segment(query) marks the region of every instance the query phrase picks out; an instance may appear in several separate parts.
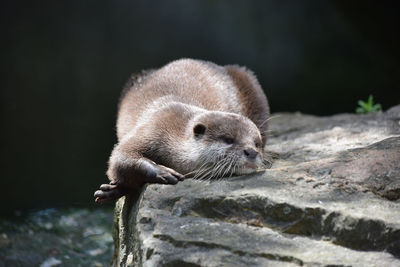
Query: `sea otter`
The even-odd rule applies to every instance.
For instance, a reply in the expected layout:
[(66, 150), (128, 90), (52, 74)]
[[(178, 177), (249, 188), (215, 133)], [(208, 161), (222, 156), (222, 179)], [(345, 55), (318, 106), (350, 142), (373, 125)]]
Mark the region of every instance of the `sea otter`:
[(145, 71), (138, 75), (133, 75), (123, 90), (119, 105), (117, 124), (118, 141), (111, 154), (107, 173), (110, 183), (101, 185), (99, 190), (95, 192), (96, 202), (106, 202), (115, 200), (126, 194), (132, 189), (138, 189), (146, 183), (175, 184), (187, 177), (209, 179), (251, 173), (263, 168), (263, 155), (267, 137), (267, 121), (269, 117), (269, 107), (267, 99), (254, 74), (248, 69), (234, 65), (220, 66), (210, 62), (190, 59), (181, 59), (172, 62), (157, 70)]

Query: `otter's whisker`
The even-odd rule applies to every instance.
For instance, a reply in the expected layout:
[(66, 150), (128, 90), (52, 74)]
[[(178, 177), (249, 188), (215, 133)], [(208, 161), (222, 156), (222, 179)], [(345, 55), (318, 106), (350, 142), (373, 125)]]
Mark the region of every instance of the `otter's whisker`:
[(210, 171), (210, 168), (204, 168), (203, 170), (196, 175), (195, 179), (200, 180), (201, 180), (210, 173), (211, 169)]
[(230, 176), (230, 177), (234, 175), (236, 172), (238, 164), (238, 158), (236, 158), (238, 157), (234, 158), (233, 163), (233, 165), (231, 169), (232, 170)]
[(236, 160), (236, 159), (235, 155), (231, 155), (233, 154), (229, 155), (227, 163), (225, 166), (224, 171), (220, 177), (218, 178), (222, 179), (222, 178), (227, 176), (231, 170), (232, 168), (232, 166)]
[(206, 180), (203, 178), (205, 178), (211, 173), (212, 173), (213, 170), (213, 166), (210, 166), (210, 167), (204, 170), (196, 179), (201, 180)]
[(238, 166), (236, 161), (234, 167), (233, 165), (233, 170), (232, 174), (236, 174)]
[(207, 165), (209, 164), (207, 161), (203, 163), (198, 169), (193, 172), (195, 172), (195, 176), (194, 174), (193, 179), (198, 179), (198, 177), (202, 175), (204, 172), (208, 171), (209, 167)]
[(183, 175), (185, 178), (189, 178), (189, 176), (197, 172), (197, 170), (193, 171), (187, 173)]
[(228, 163), (230, 164), (228, 166), (225, 170), (221, 177), (222, 178), (223, 176), (224, 178), (226, 174), (229, 173), (230, 170), (234, 160), (233, 156), (232, 158)]
[(234, 170), (235, 166), (233, 166), (230, 171), (230, 175), (229, 175), (228, 179), (231, 178), (234, 172)]
[(218, 178), (220, 178), (225, 177), (226, 171), (229, 170), (231, 163), (231, 159), (230, 157), (226, 157), (224, 161), (223, 169), (222, 167), (220, 171), (218, 174)]
[(272, 116), (263, 121), (259, 126), (260, 127), (262, 127), (265, 123), (274, 118), (277, 118), (281, 116), (282, 115), (275, 115), (273, 116)]
[(207, 181), (210, 180), (210, 176), (211, 178), (214, 174), (215, 170), (215, 166), (211, 166), (209, 172), (202, 178)]
[(207, 171), (207, 168), (205, 167), (202, 168), (196, 171), (195, 175), (191, 178), (195, 179), (198, 179), (203, 173)]
[(226, 166), (229, 162), (225, 159), (223, 159), (221, 163), (219, 165), (215, 172), (214, 178), (215, 176), (215, 178), (222, 177), (220, 176), (222, 172)]
[(205, 179), (210, 180), (211, 180), (216, 176), (217, 172), (220, 167), (220, 165), (219, 165), (215, 168), (216, 167), (212, 168), (211, 174)]

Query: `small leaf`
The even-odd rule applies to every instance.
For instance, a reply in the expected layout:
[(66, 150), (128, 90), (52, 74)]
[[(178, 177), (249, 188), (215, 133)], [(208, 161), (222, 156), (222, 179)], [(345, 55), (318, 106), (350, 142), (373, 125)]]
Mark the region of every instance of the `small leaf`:
[(359, 107), (356, 109), (356, 113), (371, 113), (376, 112), (382, 109), (382, 106), (379, 104), (375, 104), (374, 106), (373, 99), (373, 95), (369, 95), (367, 102), (360, 100), (358, 102)]
[(368, 103), (364, 102), (360, 105), (366, 112), (369, 108), (369, 107)]
[(380, 104), (377, 104), (373, 106), (373, 112), (376, 112), (382, 109)]
[(373, 104), (373, 96), (371, 95), (369, 95), (368, 102), (369, 106), (372, 106)]
[(356, 113), (360, 114), (365, 112), (363, 108), (362, 107), (358, 107), (356, 110)]

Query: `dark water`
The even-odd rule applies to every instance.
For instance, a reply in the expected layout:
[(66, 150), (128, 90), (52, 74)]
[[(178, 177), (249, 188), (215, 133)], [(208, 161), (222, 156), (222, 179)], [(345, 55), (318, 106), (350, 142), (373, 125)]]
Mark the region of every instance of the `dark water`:
[(158, 67), (174, 59), (185, 57), (205, 59), (221, 64), (235, 63), (248, 66), (255, 72), (267, 94), (273, 111), (298, 111), (322, 115), (344, 112), (354, 112), (358, 99), (366, 99), (370, 93), (386, 109), (400, 102), (399, 34), (399, 10), (394, 2), (336, 1), (210, 1), (161, 1), (129, 0), (107, 1), (17, 1), (0, 2), (0, 16), (2, 32), (2, 61), (0, 85), (1, 95), (1, 151), (0, 155), (2, 188), (0, 196), (2, 214), (11, 213), (16, 209), (56, 207), (94, 207), (92, 195), (100, 183), (105, 182), (108, 156), (115, 142), (115, 123), (117, 102), (120, 89), (131, 73), (142, 69)]

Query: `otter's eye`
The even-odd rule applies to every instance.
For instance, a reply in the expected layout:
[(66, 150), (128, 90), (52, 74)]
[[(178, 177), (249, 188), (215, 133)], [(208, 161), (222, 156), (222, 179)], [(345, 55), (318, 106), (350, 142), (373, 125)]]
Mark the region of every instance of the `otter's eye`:
[(234, 143), (234, 139), (230, 137), (225, 136), (221, 136), (220, 138), (224, 143), (228, 144), (232, 144)]
[(255, 145), (258, 149), (259, 148), (261, 147), (261, 143), (259, 141), (255, 141)]
[(204, 135), (206, 128), (206, 126), (202, 124), (197, 124), (193, 129), (194, 134), (196, 137), (200, 137), (200, 136)]

